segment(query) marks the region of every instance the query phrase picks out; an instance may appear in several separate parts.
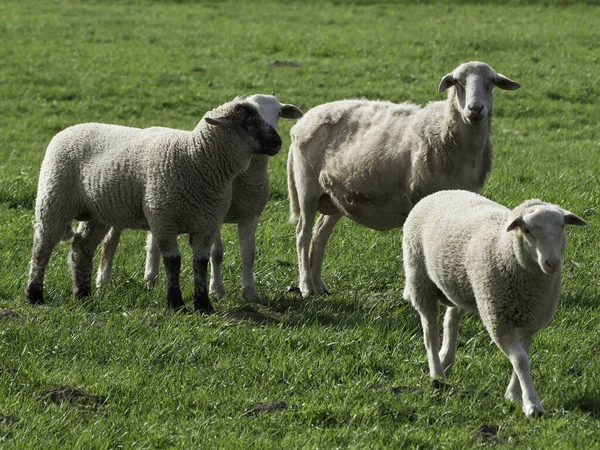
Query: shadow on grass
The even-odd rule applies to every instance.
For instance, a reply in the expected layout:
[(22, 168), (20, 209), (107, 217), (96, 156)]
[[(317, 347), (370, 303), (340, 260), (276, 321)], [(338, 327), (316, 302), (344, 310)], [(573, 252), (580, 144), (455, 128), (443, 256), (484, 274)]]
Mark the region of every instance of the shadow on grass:
[(600, 420), (600, 395), (592, 395), (588, 394), (577, 398), (573, 399), (565, 404), (565, 409), (572, 411), (580, 411), (584, 413), (597, 420)]
[(281, 316), (281, 321), (285, 326), (296, 327), (303, 327), (307, 325), (313, 325), (346, 328), (360, 327), (371, 324), (375, 321), (379, 322), (387, 322), (392, 326), (398, 319), (398, 314), (402, 314), (403, 318), (402, 326), (419, 329), (420, 323), (418, 315), (411, 306), (394, 293), (366, 294), (358, 292), (352, 293), (347, 296), (338, 295), (327, 295), (311, 297), (304, 299), (299, 293), (292, 292), (270, 297), (262, 312), (268, 315)]

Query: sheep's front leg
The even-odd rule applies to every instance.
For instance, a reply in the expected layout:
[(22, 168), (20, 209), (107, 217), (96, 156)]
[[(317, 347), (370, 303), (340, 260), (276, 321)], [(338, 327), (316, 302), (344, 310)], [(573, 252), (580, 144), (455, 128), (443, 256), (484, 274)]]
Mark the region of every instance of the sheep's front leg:
[(160, 276), (160, 251), (154, 240), (152, 233), (148, 231), (146, 241), (146, 252), (145, 269), (144, 278), (147, 288), (150, 289), (154, 287), (158, 281)]
[(207, 280), (207, 272), (211, 245), (213, 244), (215, 237), (215, 233), (208, 235), (197, 233), (192, 233), (189, 238), (193, 253), (194, 285), (194, 308), (196, 312), (213, 313), (214, 309), (208, 297)]
[(223, 298), (226, 294), (223, 283), (222, 274), (221, 270), (223, 261), (224, 249), (221, 237), (220, 228), (211, 247), (210, 254), (211, 280), (210, 278), (210, 294), (214, 295), (218, 298)]
[(157, 235), (154, 231), (153, 236), (153, 240), (160, 250), (165, 268), (165, 272), (167, 295), (167, 307), (176, 310), (181, 310), (185, 308), (180, 288), (181, 256), (178, 249), (177, 238), (176, 234), (170, 235)]
[[(518, 402), (522, 401), (522, 391), (518, 376), (515, 370), (513, 369), (510, 381), (506, 391), (505, 396), (508, 400)], [(529, 355), (532, 342), (535, 332), (531, 331), (522, 331), (519, 341), (525, 352)]]
[[(537, 393), (532, 384), (530, 374), (530, 361), (526, 349), (522, 346), (517, 337), (514, 327), (507, 325), (492, 328), (491, 335), (498, 346), (509, 359), (520, 384), (520, 389), (522, 393), (523, 411), (527, 417), (541, 415), (544, 411)], [(512, 400), (517, 393), (512, 377), (509, 386), (511, 398)], [(531, 345), (533, 333), (529, 336), (523, 336), (523, 340), (526, 348)]]
[(444, 318), (442, 347), (440, 353), (440, 358), (446, 377), (450, 374), (453, 362), (454, 362), (457, 348), (458, 335), (460, 322), (464, 314), (464, 311), (457, 307), (447, 307)]
[(428, 359), (428, 363), (431, 377), (445, 381), (445, 376), (440, 359), (439, 352), (439, 330), (437, 306), (437, 301), (432, 300), (419, 303), (415, 305), (420, 314), (424, 337), (424, 343), (426, 348)]
[(80, 224), (73, 238), (72, 248), (70, 258), (71, 264), (74, 294), (78, 298), (82, 298), (90, 295), (92, 282), (93, 259), (96, 248), (104, 238), (109, 229), (109, 226), (96, 220), (90, 220)]
[(250, 221), (238, 224), (238, 234), (241, 252), (242, 270), (242, 289), (241, 293), (243, 298), (247, 301), (256, 302), (261, 302), (262, 298), (255, 288), (254, 270), (253, 272), (256, 250), (255, 237), (259, 216), (255, 216)]
[(317, 294), (325, 293), (329, 295), (329, 291), (322, 279), (322, 271), (326, 248), (329, 239), (335, 226), (343, 216), (341, 215), (321, 215), (317, 220), (312, 238), (312, 242), (309, 259), (310, 260), (311, 274), (315, 289)]
[[(96, 280), (96, 287), (100, 288), (102, 285), (106, 284), (110, 281), (113, 261), (114, 257), (119, 241), (121, 232), (118, 228), (112, 227), (104, 238)], [(83, 227), (83, 222), (79, 224), (79, 228)]]

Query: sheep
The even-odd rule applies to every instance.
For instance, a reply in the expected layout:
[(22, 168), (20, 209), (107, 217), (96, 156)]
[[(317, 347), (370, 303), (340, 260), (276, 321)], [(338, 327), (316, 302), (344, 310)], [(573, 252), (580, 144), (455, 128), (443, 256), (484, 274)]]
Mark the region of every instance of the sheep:
[[(329, 292), (321, 277), (323, 261), (327, 242), (337, 222), (345, 216), (358, 223), (376, 230), (388, 230), (402, 226), (413, 205), (428, 194), (442, 189), (461, 188), (476, 192), (483, 186), (492, 164), (491, 119), (493, 104), (492, 88), (496, 86), (505, 90), (517, 90), (521, 85), (496, 72), (485, 63), (472, 62), (461, 65), (441, 79), (439, 92), (449, 91), (447, 100), (430, 103), (423, 108), (411, 103), (396, 104), (389, 102), (361, 100), (344, 100), (324, 104), (311, 109), (291, 130), (292, 143), (289, 151), (287, 169), (291, 222), (297, 221), (296, 233), (300, 278), (300, 290), (304, 296)], [(322, 213), (316, 222), (311, 244), (313, 224), (317, 212)]]
[[(544, 409), (531, 382), (529, 353), (534, 334), (550, 322), (558, 305), (561, 277), (562, 259), (566, 244), (565, 224), (583, 226), (587, 223), (576, 215), (557, 206), (536, 199), (528, 200), (512, 210), (469, 191), (450, 190), (434, 193), (420, 201), (409, 214), (403, 228), (403, 257), (406, 282), (403, 295), (420, 314), (431, 377), (444, 381), (455, 359), (459, 324), (465, 311), (477, 313), (495, 343), (511, 362), (513, 371), (505, 396), (512, 401), (523, 401), (523, 411), (528, 417), (544, 413)], [(444, 320), (442, 346), (439, 352), (437, 299), (447, 307)]]
[(79, 124), (59, 132), (50, 142), (41, 167), (36, 201), (33, 246), (26, 295), (31, 304), (42, 304), (44, 274), (53, 249), (60, 240), (69, 237), (73, 219), (83, 222), (73, 237), (70, 260), (75, 297), (82, 298), (91, 294), (91, 278), (94, 250), (111, 227), (144, 229), (152, 232), (152, 239), (160, 251), (166, 271), (167, 307), (174, 309), (184, 309), (179, 283), (181, 259), (177, 243), (177, 234), (187, 233), (193, 251), (194, 293), (194, 309), (199, 312), (214, 312), (206, 287), (206, 275), (210, 249), (230, 205), (233, 178), (247, 168), (253, 154), (276, 155), (280, 150), (282, 141), (274, 127), (259, 112), (254, 102), (241, 98), (237, 98), (207, 113), (192, 131), (155, 129), (148, 130), (96, 123)]
[[(241, 250), (242, 268), (242, 297), (248, 301), (261, 301), (261, 295), (255, 290), (253, 267), (256, 248), (255, 235), (259, 217), (269, 199), (268, 156), (256, 154), (252, 156), (249, 167), (234, 178), (231, 204), (223, 222), (237, 224)], [(276, 131), (278, 118), (297, 119), (302, 117), (302, 111), (294, 105), (280, 103), (274, 95), (262, 95), (258, 94), (247, 99), (255, 104), (263, 117)], [(96, 284), (99, 287), (110, 280), (112, 263), (121, 232), (113, 227), (106, 236), (103, 243)], [(223, 256), (223, 246), (219, 231), (211, 249), (210, 256), (211, 277), (209, 293), (221, 298), (225, 296), (221, 271)], [(160, 254), (152, 239), (152, 235), (148, 232), (145, 279), (150, 288), (159, 277), (159, 260)]]

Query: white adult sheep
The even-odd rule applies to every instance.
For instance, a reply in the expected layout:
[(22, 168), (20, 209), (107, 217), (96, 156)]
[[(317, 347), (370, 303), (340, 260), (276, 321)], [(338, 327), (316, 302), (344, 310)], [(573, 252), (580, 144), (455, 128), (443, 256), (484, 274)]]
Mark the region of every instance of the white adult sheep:
[[(437, 190), (459, 188), (477, 192), (483, 185), (492, 165), (491, 120), (493, 105), (493, 86), (508, 90), (518, 89), (520, 85), (495, 71), (485, 63), (471, 62), (461, 65), (441, 79), (439, 92), (448, 91), (448, 100), (429, 103), (423, 109), (411, 103), (396, 104), (388, 102), (360, 100), (346, 100), (329, 103), (311, 109), (291, 130), (292, 142), (288, 157), (288, 185), (291, 215), (290, 220), (299, 220), (296, 229), (301, 291), (304, 296), (328, 292), (321, 276), (326, 244), (337, 222), (344, 216), (372, 229), (387, 230), (402, 226), (411, 207), (425, 196)], [(311, 243), (313, 224), (317, 211), (322, 214), (317, 221)]]
[[(562, 260), (566, 244), (565, 224), (583, 226), (586, 221), (558, 206), (531, 199), (512, 210), (471, 192), (457, 190), (437, 192), (421, 200), (409, 214), (403, 229), (403, 252), (406, 281), (404, 296), (420, 312), (431, 377), (444, 380), (454, 362), (460, 321), (465, 311), (478, 313), (495, 343), (509, 359), (513, 367), (512, 376), (505, 395), (511, 401), (523, 401), (523, 411), (528, 416), (540, 414), (544, 411), (530, 378), (530, 362), (528, 356), (534, 334), (549, 323), (554, 314), (559, 300)], [(439, 334), (437, 308), (438, 299), (447, 307), (444, 320), (442, 347), (439, 352)]]
[(253, 154), (275, 155), (281, 149), (281, 139), (276, 130), (259, 113), (255, 104), (239, 97), (207, 113), (192, 131), (153, 129), (148, 130), (95, 123), (75, 125), (57, 134), (49, 144), (41, 169), (36, 200), (34, 241), (26, 294), (32, 304), (43, 302), (43, 278), (52, 250), (61, 238), (68, 236), (73, 219), (84, 221), (74, 236), (70, 258), (75, 296), (84, 297), (91, 293), (91, 275), (94, 251), (111, 226), (121, 229), (133, 228), (150, 230), (162, 256), (165, 267), (168, 306), (175, 309), (184, 307), (179, 284), (181, 259), (177, 244), (177, 234), (188, 233), (193, 253), (195, 311), (213, 312), (206, 287), (206, 274), (210, 249), (231, 201), (232, 180), (247, 167)]
[[(240, 243), (242, 266), (242, 297), (249, 301), (260, 301), (261, 297), (255, 288), (253, 267), (256, 249), (255, 236), (259, 217), (267, 203), (269, 197), (268, 156), (259, 154), (253, 155), (247, 169), (235, 177), (233, 184), (231, 205), (224, 219), (224, 223), (238, 223), (238, 235)], [(294, 105), (280, 103), (274, 95), (265, 95), (257, 94), (245, 99), (255, 104), (259, 112), (272, 127), (277, 130), (278, 118), (295, 119), (302, 117), (302, 111)], [(99, 287), (110, 280), (113, 259), (122, 231), (113, 227), (104, 239), (96, 284)], [(222, 298), (225, 294), (221, 272), (224, 249), (219, 231), (211, 249), (210, 256), (211, 277), (209, 293)], [(147, 251), (145, 271), (145, 279), (150, 286), (158, 279), (159, 271), (160, 254), (149, 232), (146, 247)]]

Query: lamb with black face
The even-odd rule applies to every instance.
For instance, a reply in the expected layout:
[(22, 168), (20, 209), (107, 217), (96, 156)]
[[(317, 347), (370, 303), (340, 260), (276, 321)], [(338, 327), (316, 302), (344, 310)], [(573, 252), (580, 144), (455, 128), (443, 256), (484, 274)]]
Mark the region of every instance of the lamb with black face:
[(272, 156), (276, 155), (281, 150), (282, 141), (276, 129), (266, 122), (259, 112), (252, 105), (241, 104), (239, 107), (243, 116), (241, 123), (241, 128), (257, 142), (254, 148), (258, 149), (257, 153)]

